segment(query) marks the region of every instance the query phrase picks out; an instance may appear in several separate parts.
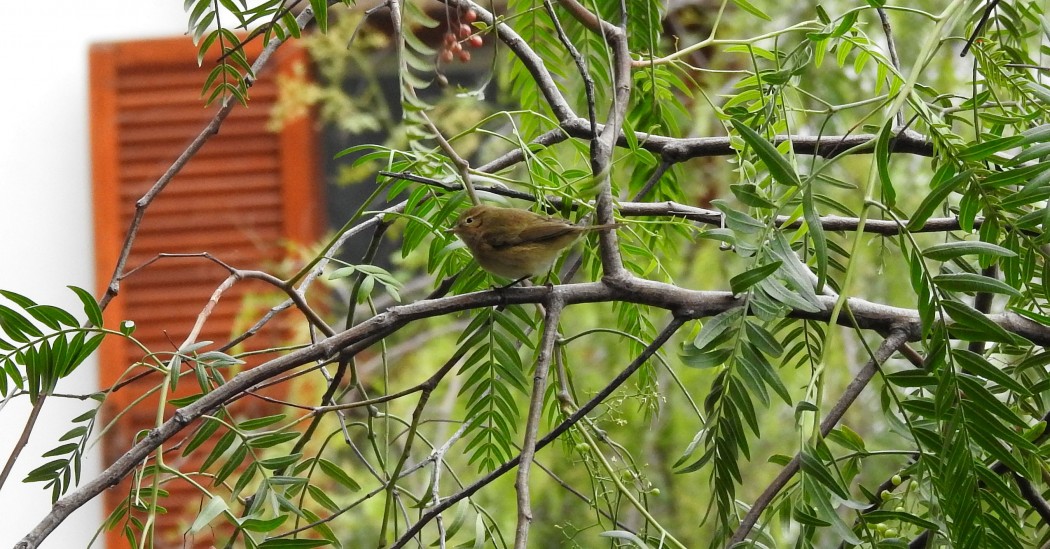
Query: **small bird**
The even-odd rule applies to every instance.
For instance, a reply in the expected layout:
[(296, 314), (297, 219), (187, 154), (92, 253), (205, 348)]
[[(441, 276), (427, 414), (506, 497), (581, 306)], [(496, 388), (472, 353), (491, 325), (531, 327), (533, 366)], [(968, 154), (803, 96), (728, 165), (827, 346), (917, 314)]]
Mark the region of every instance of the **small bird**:
[(574, 225), (563, 219), (539, 215), (522, 209), (482, 205), (476, 205), (462, 212), (452, 230), (466, 245), (481, 267), (492, 274), (514, 280), (510, 285), (539, 274), (549, 271), (562, 252), (585, 232), (618, 228), (620, 224), (612, 224), (585, 226)]

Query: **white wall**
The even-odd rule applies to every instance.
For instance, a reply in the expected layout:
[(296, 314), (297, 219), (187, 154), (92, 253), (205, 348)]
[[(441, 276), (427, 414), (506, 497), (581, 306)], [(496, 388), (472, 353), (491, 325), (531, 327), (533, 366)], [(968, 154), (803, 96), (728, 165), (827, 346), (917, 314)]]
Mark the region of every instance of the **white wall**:
[[(186, 23), (182, 0), (56, 0), (45, 4), (25, 3), (9, 6), (9, 20), (0, 33), (0, 63), (6, 76), (0, 88), (0, 286), (40, 301), (80, 312), (79, 302), (65, 286), (71, 284), (94, 291), (88, 113), (87, 55), (90, 43), (184, 34)], [(67, 421), (86, 410), (84, 403), (51, 399), (13, 474), (0, 493), (0, 547), (11, 547), (49, 511), (51, 495), (38, 485), (21, 485), (21, 480), (39, 461), (41, 454), (57, 445), (57, 438), (68, 429)], [(44, 543), (44, 547), (84, 547), (103, 519), (101, 505), (95, 503), (76, 512)], [(0, 410), (0, 463), (6, 462), (28, 412), (28, 401), (24, 397)], [(89, 362), (60, 384), (59, 391), (85, 393), (97, 387), (97, 363)], [(100, 467), (95, 455), (84, 472), (84, 479), (95, 477)]]

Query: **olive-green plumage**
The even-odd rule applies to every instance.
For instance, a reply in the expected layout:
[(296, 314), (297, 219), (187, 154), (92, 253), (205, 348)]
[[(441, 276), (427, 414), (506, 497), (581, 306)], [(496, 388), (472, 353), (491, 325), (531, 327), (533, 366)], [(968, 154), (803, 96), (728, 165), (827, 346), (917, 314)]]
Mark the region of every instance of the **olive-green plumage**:
[(462, 213), (452, 230), (466, 245), (481, 267), (492, 274), (511, 279), (521, 279), (545, 273), (549, 270), (565, 248), (572, 244), (583, 232), (617, 228), (617, 224), (586, 226), (574, 225), (565, 220), (536, 214), (525, 210), (477, 204)]

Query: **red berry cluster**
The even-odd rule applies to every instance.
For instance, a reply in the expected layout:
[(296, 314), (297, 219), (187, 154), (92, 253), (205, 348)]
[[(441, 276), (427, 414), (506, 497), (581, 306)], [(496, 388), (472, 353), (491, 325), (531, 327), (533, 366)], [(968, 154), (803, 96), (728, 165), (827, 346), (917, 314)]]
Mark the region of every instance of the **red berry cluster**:
[(464, 49), (464, 45), (473, 48), (478, 48), (482, 46), (483, 40), (481, 36), (476, 34), (470, 24), (477, 19), (477, 14), (472, 10), (466, 10), (462, 15), (461, 20), (457, 25), (450, 22), (449, 29), (444, 36), (442, 46), (438, 54), (441, 61), (447, 63), (458, 57), (461, 62), (468, 62), (471, 57), (470, 52)]

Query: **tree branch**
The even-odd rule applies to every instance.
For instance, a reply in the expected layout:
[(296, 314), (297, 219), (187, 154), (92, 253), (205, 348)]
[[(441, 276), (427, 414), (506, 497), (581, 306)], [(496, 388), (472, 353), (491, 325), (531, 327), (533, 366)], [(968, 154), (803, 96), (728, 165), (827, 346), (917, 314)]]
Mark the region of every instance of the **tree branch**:
[[(893, 329), (875, 352), (875, 356), (868, 362), (847, 387), (842, 395), (821, 423), (820, 428), (821, 436), (826, 436), (832, 430), (878, 370), (881, 364), (887, 360), (894, 352), (908, 340), (907, 330)], [(799, 453), (785, 466), (757, 499), (734, 532), (726, 546), (731, 546), (743, 542), (764, 510), (771, 504), (773, 499), (794, 475), (799, 471), (801, 463), (801, 454)]]
[(553, 351), (558, 335), (558, 323), (565, 304), (555, 296), (546, 303), (544, 327), (538, 352), (533, 381), (533, 388), (526, 420), (525, 432), (520, 454), (520, 463), (515, 484), (517, 495), (518, 513), (514, 549), (526, 549), (530, 524), (533, 520), (529, 487), (529, 479), (532, 462), (536, 451), (536, 440), (541, 418), (548, 377)]
[[(652, 356), (656, 353), (685, 322), (685, 318), (675, 317), (642, 353), (601, 391), (539, 441), (536, 446), (537, 450), (545, 447), (578, 422), (595, 407), (602, 402), (628, 379)], [(472, 495), (516, 466), (521, 458), (520, 454), (454, 495), (447, 498), (430, 509), (395, 542), (391, 549), (397, 549), (403, 546), (423, 529), (428, 522), (457, 502)]]
[[(171, 181), (197, 153), (211, 137), (217, 134), (220, 127), (237, 103), (234, 97), (227, 97), (209, 122), (165, 172), (143, 196), (137, 200), (135, 210), (113, 272), (105, 293), (99, 301), (99, 307), (105, 310), (111, 300), (118, 295), (126, 264), (146, 210)], [(258, 74), (285, 40), (274, 36), (251, 66), (251, 74)], [(299, 28), (304, 28), (313, 20), (314, 14), (312, 8), (305, 8), (295, 20)], [(251, 88), (255, 79), (249, 75), (244, 77), (246, 86)]]

